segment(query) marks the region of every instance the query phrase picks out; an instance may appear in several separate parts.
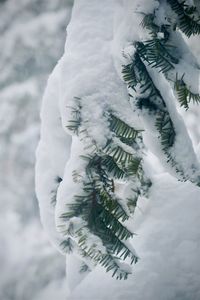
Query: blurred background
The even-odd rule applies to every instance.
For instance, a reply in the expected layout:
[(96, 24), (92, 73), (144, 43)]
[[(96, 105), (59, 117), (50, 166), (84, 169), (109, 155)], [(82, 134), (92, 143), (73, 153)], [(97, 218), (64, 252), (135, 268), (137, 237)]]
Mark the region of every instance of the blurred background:
[(50, 244), (40, 224), (38, 206), (34, 190), (34, 174), (35, 152), (39, 137), (39, 113), (42, 97), (48, 76), (63, 53), (66, 36), (66, 27), (70, 17), (72, 5), (72, 0), (0, 0), (0, 268), (0, 300), (39, 300), (64, 299), (65, 287), (65, 260)]
[[(48, 76), (63, 53), (66, 36), (66, 27), (69, 21), (73, 2), (72, 0), (0, 0), (0, 264), (1, 268), (0, 275), (0, 300), (47, 300), (56, 299), (61, 300), (65, 298), (65, 259), (50, 244), (40, 224), (38, 206), (34, 190), (34, 173), (35, 151), (39, 138), (39, 130), (40, 126), (39, 113), (43, 94)], [(200, 137), (200, 129), (199, 120), (200, 112), (199, 107), (195, 106), (188, 112), (180, 111), (184, 118), (191, 135), (195, 148), (198, 148)], [(191, 47), (200, 63), (200, 47), (199, 38), (191, 39)]]

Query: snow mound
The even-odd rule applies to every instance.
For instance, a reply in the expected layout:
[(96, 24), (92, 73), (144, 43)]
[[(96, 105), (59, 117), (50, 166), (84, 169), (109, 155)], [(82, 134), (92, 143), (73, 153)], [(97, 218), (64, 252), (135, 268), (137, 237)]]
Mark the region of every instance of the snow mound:
[[(140, 20), (139, 13), (144, 6), (148, 14), (158, 6), (158, 1), (127, 1), (87, 0), (87, 2), (76, 0), (74, 6), (71, 21), (67, 29), (68, 35), (64, 54), (51, 76), (44, 96), (41, 114), (42, 121), (41, 138), (37, 152), (36, 179), (36, 189), (40, 205), (41, 218), (51, 240), (62, 253), (60, 244), (65, 235), (61, 232), (66, 223), (61, 217), (67, 206), (72, 200), (74, 195), (79, 194), (80, 185), (73, 178), (73, 172), (77, 170), (80, 176), (85, 164), (80, 160), (80, 155), (87, 153), (84, 147), (84, 141), (73, 135), (67, 127), (71, 116), (71, 109), (74, 105), (76, 96), (81, 100), (83, 115), (88, 125), (87, 129), (98, 145), (104, 145), (108, 134), (108, 127), (104, 117), (104, 112), (108, 110), (113, 111), (139, 129), (144, 127), (150, 140), (146, 136), (146, 145), (157, 155), (157, 159), (162, 163), (163, 157), (156, 141), (158, 137), (137, 114), (132, 113), (126, 86), (121, 79), (121, 67), (123, 63), (123, 50), (128, 49), (132, 40), (137, 39), (145, 40), (146, 36), (139, 29)], [(200, 234), (197, 228), (200, 221), (200, 189), (189, 183), (180, 183), (175, 178), (164, 172), (160, 166), (153, 165), (157, 175), (152, 176), (152, 171), (147, 169), (152, 165), (153, 154), (149, 153), (146, 158), (146, 171), (151, 174), (153, 185), (149, 199), (140, 198), (137, 207), (132, 225), (133, 231), (138, 234), (132, 239), (132, 245), (141, 258), (134, 268), (133, 273), (127, 281), (115, 281), (101, 267), (97, 267), (85, 277), (77, 273), (80, 262), (77, 253), (68, 256), (66, 265), (68, 285), (73, 290), (68, 296), (70, 300), (94, 299), (99, 300), (109, 299), (142, 300), (151, 300), (155, 299), (164, 300), (178, 299), (185, 300), (198, 300), (200, 296), (199, 280), (200, 276), (200, 264), (198, 264), (198, 257), (200, 242)], [(177, 138), (174, 150), (177, 157), (184, 170), (195, 180), (199, 173), (199, 165), (190, 139), (184, 124), (174, 105), (166, 103), (176, 127)], [(161, 79), (162, 94), (171, 87), (163, 84)], [(197, 174), (189, 174), (193, 165), (197, 166)], [(52, 190), (56, 196), (54, 207), (52, 203)], [(159, 79), (153, 77), (157, 84)], [(131, 14), (135, 11), (134, 19)], [(174, 100), (170, 93), (170, 100)]]
[(133, 238), (133, 244), (136, 250), (140, 255), (140, 261), (135, 265), (133, 273), (127, 281), (116, 281), (108, 276), (102, 269), (98, 267), (90, 274), (86, 278), (69, 297), (70, 300), (105, 300), (109, 299), (114, 300), (151, 300), (155, 299), (164, 300), (178, 299), (183, 300), (196, 300), (200, 299), (200, 263), (198, 258), (200, 249), (200, 234), (199, 230), (200, 222), (200, 193), (199, 188), (195, 187), (190, 183), (180, 183), (172, 177), (164, 173), (155, 177), (150, 200), (140, 200), (135, 216), (134, 227), (137, 235)]

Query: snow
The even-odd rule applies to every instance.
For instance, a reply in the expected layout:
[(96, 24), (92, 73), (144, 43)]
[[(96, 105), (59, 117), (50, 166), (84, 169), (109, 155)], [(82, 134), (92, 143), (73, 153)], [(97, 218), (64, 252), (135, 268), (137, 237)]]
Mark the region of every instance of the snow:
[[(198, 183), (200, 179), (200, 165), (195, 154), (192, 143), (182, 118), (177, 112), (176, 107), (176, 100), (173, 94), (169, 83), (165, 81), (164, 76), (154, 71), (149, 69), (151, 76), (156, 83), (159, 82), (159, 86), (161, 94), (166, 101), (166, 104), (172, 120), (175, 127), (176, 132), (176, 136), (175, 145), (174, 144), (172, 155), (183, 169), (185, 174), (188, 179), (194, 182)], [(164, 161), (164, 158), (161, 160)], [(187, 157), (187, 159), (184, 158)], [(176, 174), (173, 175), (176, 176)]]
[[(200, 180), (200, 165), (196, 157), (191, 140), (188, 134), (182, 119), (176, 108), (176, 100), (172, 92), (173, 80), (175, 80), (177, 72), (180, 76), (185, 73), (184, 79), (193, 92), (198, 93), (199, 89), (199, 77), (200, 73), (197, 65), (197, 61), (190, 51), (188, 51), (188, 47), (180, 33), (174, 33), (172, 41), (181, 49), (180, 54), (182, 58), (173, 73), (166, 76), (170, 78), (169, 83), (164, 77), (164, 76), (146, 65), (148, 71), (152, 78), (155, 85), (159, 89), (166, 104), (172, 120), (176, 134), (175, 144), (172, 148), (170, 155), (174, 158), (181, 170), (183, 170), (185, 178), (197, 183), (198, 184)], [(127, 1), (123, 6), (121, 1), (120, 5), (117, 9), (115, 24), (116, 23), (114, 38), (113, 52), (115, 59), (115, 63), (119, 76), (121, 76), (122, 64), (129, 64), (129, 58), (130, 52), (134, 53), (129, 44), (134, 41), (144, 41), (149, 39), (148, 30), (142, 28), (141, 24), (144, 14), (140, 13), (153, 13), (153, 10), (158, 7), (158, 2), (149, 1), (148, 4), (135, 1), (131, 3)], [(167, 157), (164, 157), (159, 145), (158, 134), (155, 128), (155, 120), (148, 116), (148, 113), (144, 113), (138, 112), (137, 108), (133, 105), (134, 111), (137, 111), (143, 123), (146, 133), (144, 134), (146, 146), (159, 157), (161, 161), (171, 173), (179, 178), (177, 172), (166, 163)], [(157, 15), (158, 19), (162, 13), (163, 15), (163, 2), (159, 9)], [(128, 89), (131, 95), (133, 91), (134, 96), (138, 95), (132, 89)], [(144, 11), (140, 8), (144, 6)], [(126, 14), (126, 18), (122, 17)], [(128, 57), (128, 59), (124, 59), (124, 57)]]
[[(37, 295), (50, 288), (50, 282), (54, 289), (54, 293), (58, 293), (65, 284), (65, 258), (52, 247), (46, 234), (42, 228), (39, 218), (38, 205), (34, 189), (34, 176), (35, 150), (38, 143), (40, 126), (39, 121), (39, 113), (42, 95), (45, 87), (46, 81), (56, 62), (63, 52), (67, 22), (69, 21), (72, 1), (62, 0), (9, 0), (0, 2), (0, 42), (1, 46), (0, 69), (0, 183), (1, 194), (0, 199), (0, 263), (1, 267), (0, 284), (0, 299), (7, 300), (38, 300)], [(63, 281), (63, 285), (54, 283)], [(63, 288), (63, 300), (66, 293)]]
[[(68, 292), (67, 299), (74, 300), (134, 299), (135, 300), (152, 299), (167, 300), (175, 299), (188, 300), (198, 300), (200, 296), (199, 282), (200, 278), (200, 265), (198, 261), (200, 242), (200, 234), (198, 230), (200, 213), (200, 189), (189, 182), (179, 183), (176, 178), (168, 174), (158, 144), (155, 139), (156, 133), (142, 120), (144, 116), (132, 113), (126, 86), (122, 80), (121, 71), (124, 60), (123, 52), (133, 53), (134, 49), (130, 46), (133, 40), (145, 40), (148, 36), (140, 27), (142, 17), (140, 13), (144, 6), (146, 13), (151, 13), (158, 5), (158, 1), (92, 0), (75, 0), (71, 20), (67, 30), (67, 39), (64, 53), (49, 79), (44, 97), (41, 113), (41, 137), (37, 152), (36, 179), (36, 191), (39, 200), (41, 219), (52, 243), (62, 252), (58, 244), (67, 237), (65, 231), (70, 224), (61, 218), (63, 212), (67, 211), (67, 204), (72, 203), (74, 195), (79, 194), (85, 174), (84, 170), (85, 162), (79, 157), (93, 150), (88, 147), (88, 141), (83, 134), (77, 138), (67, 127), (72, 117), (72, 110), (76, 105), (77, 96), (80, 100), (82, 111), (82, 117), (86, 122), (81, 125), (81, 129), (86, 129), (90, 140), (95, 141), (98, 147), (103, 148), (109, 133), (108, 123), (104, 111), (112, 111), (137, 129), (146, 129), (144, 142), (148, 148), (144, 155), (144, 166), (153, 183), (150, 193), (149, 198), (140, 197), (132, 222), (128, 224), (136, 234), (129, 245), (138, 253), (140, 260), (133, 268), (133, 273), (127, 281), (116, 281), (99, 266), (94, 268), (86, 274), (80, 274), (79, 269), (83, 261), (76, 247), (76, 238), (74, 238), (75, 253), (66, 255), (66, 268)], [(171, 89), (165, 78), (152, 71), (151, 75), (160, 88), (163, 95), (168, 98), (166, 102), (176, 129), (177, 137), (173, 153), (191, 181), (199, 181), (199, 165), (193, 145), (181, 116), (177, 111), (175, 102)], [(70, 221), (79, 228), (84, 225), (78, 217)], [(56, 190), (56, 203), (54, 208), (51, 202), (51, 191)], [(119, 192), (128, 192), (129, 186), (121, 188), (119, 183)], [(95, 237), (90, 234), (88, 243), (92, 244)], [(56, 184), (55, 180), (57, 176), (62, 178), (61, 182)], [(74, 170), (79, 179), (74, 181)], [(192, 174), (194, 165), (198, 169)], [(41, 297), (49, 297), (48, 293)]]
[[(101, 300), (109, 299), (114, 300), (122, 299), (126, 300), (135, 299), (133, 300), (154, 299), (165, 300), (176, 299), (187, 300), (185, 299), (198, 300), (200, 297), (200, 291), (199, 287), (200, 275), (200, 264), (198, 258), (200, 246), (200, 234), (198, 230), (200, 213), (200, 192), (198, 188), (189, 183), (180, 183), (168, 174), (165, 173), (154, 176), (153, 181), (153, 186), (150, 199), (141, 199), (135, 214), (133, 227), (137, 234), (133, 239), (134, 247), (140, 255), (140, 260), (134, 267), (134, 271), (127, 281), (116, 281), (109, 276), (99, 267), (89, 274), (86, 278), (67, 299), (74, 300), (80, 299), (90, 300), (94, 299)], [(91, 283), (95, 284), (94, 288)]]
[(43, 290), (38, 293), (34, 299), (35, 300), (49, 300), (53, 299), (66, 300), (66, 294), (67, 292), (66, 283), (65, 279), (59, 279), (59, 280), (51, 282), (44, 288), (43, 289)]

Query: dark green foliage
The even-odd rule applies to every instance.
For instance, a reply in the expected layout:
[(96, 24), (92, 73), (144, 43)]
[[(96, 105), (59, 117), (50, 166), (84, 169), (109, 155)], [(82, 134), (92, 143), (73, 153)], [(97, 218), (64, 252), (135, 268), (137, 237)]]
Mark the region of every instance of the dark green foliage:
[[(142, 26), (149, 30), (152, 39), (144, 42), (137, 42), (136, 45), (139, 54), (146, 63), (153, 68), (158, 68), (159, 72), (163, 72), (168, 80), (173, 81), (170, 77), (169, 72), (176, 69), (176, 65), (179, 61), (177, 57), (175, 57), (174, 53), (180, 57), (179, 49), (169, 44), (171, 29), (169, 25), (160, 27), (155, 24), (155, 16), (151, 14), (145, 16), (142, 22)], [(177, 92), (177, 96), (181, 106), (188, 110), (190, 101), (193, 101), (193, 103), (200, 103), (200, 95), (190, 91), (183, 79), (184, 75), (178, 80), (178, 74), (176, 74), (176, 79), (174, 85), (175, 91)], [(138, 104), (138, 108), (148, 108), (152, 110), (157, 110), (156, 109), (150, 99), (141, 98)], [(185, 9), (190, 15), (195, 11), (194, 7), (187, 7), (186, 5)], [(158, 33), (160, 32), (164, 33), (164, 38), (158, 38)]]
[[(155, 120), (155, 124), (159, 137), (162, 149), (166, 156), (167, 160), (179, 175), (182, 180), (188, 179), (183, 170), (182, 166), (178, 164), (172, 154), (171, 149), (174, 145), (176, 138), (176, 133), (174, 125), (165, 102), (165, 96), (160, 94), (159, 87), (159, 82), (154, 83), (154, 81), (151, 77), (151, 68), (154, 68), (163, 73), (167, 81), (174, 83), (174, 89), (181, 106), (188, 109), (190, 102), (196, 103), (200, 103), (200, 95), (191, 91), (183, 79), (184, 75), (179, 76), (176, 72), (177, 66), (183, 55), (179, 48), (179, 45), (174, 46), (176, 38), (176, 33), (172, 33), (177, 27), (189, 37), (192, 35), (200, 33), (200, 19), (199, 12), (195, 7), (186, 5), (185, 1), (167, 0), (174, 13), (171, 18), (166, 12), (166, 24), (160, 24), (156, 17), (156, 10), (153, 14), (145, 15), (141, 23), (142, 27), (148, 30), (150, 37), (147, 41), (134, 41), (135, 52), (131, 58), (127, 56), (129, 63), (123, 67), (122, 72), (124, 80), (129, 90), (130, 100), (134, 105), (134, 109), (142, 110), (146, 113), (143, 114), (144, 118), (148, 117)], [(134, 210), (134, 202), (138, 197), (132, 199)], [(174, 24), (174, 19), (177, 15), (176, 22)], [(155, 69), (154, 74), (157, 74)]]
[[(116, 180), (128, 180), (134, 184), (134, 180), (137, 186), (141, 180), (145, 188), (146, 183), (144, 177), (144, 172), (142, 168), (142, 160), (139, 155), (142, 141), (141, 134), (141, 130), (137, 130), (129, 125), (111, 112), (108, 115), (109, 126), (111, 133), (111, 137), (104, 148), (95, 148), (96, 150), (91, 152), (91, 155), (80, 157), (86, 161), (85, 176), (82, 180), (83, 187), (81, 195), (76, 195), (64, 212), (61, 217), (70, 227), (65, 231), (65, 235), (74, 239), (82, 255), (90, 259), (95, 263), (99, 263), (105, 267), (106, 271), (112, 271), (112, 275), (119, 279), (126, 279), (130, 271), (124, 270), (120, 261), (128, 260), (129, 263), (136, 263), (138, 259), (137, 255), (127, 246), (126, 241), (133, 237), (133, 233), (123, 223), (129, 219), (130, 213), (134, 212), (139, 194), (139, 189), (133, 190), (134, 205), (132, 199), (121, 199), (115, 195), (115, 190)], [(84, 127), (85, 125), (81, 115), (81, 106), (79, 105), (77, 109), (72, 109), (72, 115), (74, 118), (70, 123), (69, 129), (76, 133), (80, 138), (85, 131)], [(80, 229), (75, 229), (71, 222), (74, 217), (79, 218), (83, 223)], [(90, 243), (95, 235), (104, 248), (101, 247), (98, 242)], [(75, 177), (79, 176), (75, 173)]]
[[(110, 133), (106, 146), (98, 146), (94, 137), (90, 137), (87, 131), (87, 123), (81, 115), (81, 99), (75, 97), (75, 107), (71, 108), (72, 118), (68, 124), (68, 129), (77, 135), (84, 144), (85, 139), (88, 155), (79, 157), (87, 162), (84, 173), (81, 177), (82, 190), (79, 195), (74, 196), (67, 206), (61, 217), (66, 225), (65, 234), (67, 238), (61, 246), (69, 252), (73, 250), (73, 242), (81, 255), (95, 264), (99, 263), (117, 279), (126, 279), (131, 272), (123, 268), (123, 261), (129, 264), (137, 263), (138, 257), (128, 245), (128, 239), (133, 238), (133, 233), (127, 226), (127, 222), (135, 210), (139, 196), (147, 193), (151, 185), (151, 181), (146, 178), (143, 168), (142, 152), (143, 148), (142, 137), (142, 131), (134, 128), (112, 111), (106, 111), (104, 116), (107, 120)], [(170, 43), (171, 26), (165, 24), (157, 26), (155, 19), (155, 14), (145, 15), (141, 25), (150, 32), (150, 40), (134, 43), (135, 51), (128, 64), (124, 66), (122, 71), (124, 80), (128, 87), (135, 109), (143, 111), (144, 117), (148, 115), (154, 123), (157, 131), (162, 149), (171, 165), (185, 177), (171, 154), (171, 149), (174, 145), (176, 137), (175, 129), (163, 96), (151, 76), (150, 68), (154, 68), (163, 73), (168, 80), (179, 62), (179, 52)], [(178, 27), (189, 36), (198, 32), (197, 20), (192, 17), (197, 12), (192, 8), (186, 7), (183, 3), (167, 0), (178, 17)], [(176, 91), (181, 104), (187, 109), (189, 101), (199, 102), (200, 100), (198, 96), (190, 92), (183, 80), (176, 80)], [(132, 194), (123, 199), (119, 197), (118, 187), (124, 183), (128, 183)], [(84, 263), (81, 272), (88, 271), (88, 266)], [(95, 147), (89, 148), (87, 144), (89, 140)], [(188, 19), (193, 28), (188, 31)], [(76, 177), (80, 175), (75, 173)]]
[(143, 19), (141, 23), (141, 25), (144, 29), (145, 28), (150, 31), (151, 36), (154, 38), (158, 37), (157, 36), (157, 33), (160, 32), (160, 27), (154, 22), (155, 16), (154, 14), (146, 14)]
[[(159, 133), (162, 147), (172, 165), (174, 165), (174, 161), (168, 151), (168, 149), (174, 145), (176, 135), (173, 123), (171, 119), (164, 100), (148, 72), (146, 65), (152, 68), (156, 68), (165, 75), (168, 80), (171, 80), (171, 71), (176, 69), (176, 65), (179, 61), (177, 54), (180, 56), (179, 51), (170, 42), (171, 26), (165, 24), (158, 26), (155, 19), (155, 13), (153, 14), (145, 15), (141, 24), (144, 28), (148, 30), (152, 38), (146, 41), (134, 43), (136, 51), (132, 58), (132, 62), (123, 67), (122, 71), (123, 77), (129, 89), (131, 89), (138, 93), (136, 98), (130, 95), (134, 100), (136, 107), (141, 110), (147, 110), (150, 115), (155, 114), (155, 125)], [(178, 15), (180, 28), (188, 36), (198, 32), (197, 20), (194, 21), (194, 17), (193, 15), (196, 11), (195, 7), (190, 7), (185, 4), (185, 2), (179, 2), (175, 0), (167, 0), (174, 12)], [(187, 109), (191, 100), (196, 103), (200, 103), (200, 98), (199, 94), (192, 93), (183, 80), (183, 76), (179, 81), (177, 78), (174, 84), (180, 104)], [(192, 18), (192, 21), (188, 24), (186, 21)], [(187, 25), (192, 33), (188, 32)]]
[[(135, 101), (136, 106), (140, 109), (145, 109), (155, 114), (156, 121), (155, 125), (159, 132), (161, 141), (162, 149), (166, 152), (169, 148), (173, 146), (175, 139), (175, 132), (174, 127), (169, 114), (167, 110), (166, 111), (166, 106), (165, 102), (156, 86), (155, 86), (153, 81), (149, 74), (147, 69), (140, 56), (140, 52), (138, 49), (134, 55), (132, 64), (127, 66), (123, 67), (124, 80), (128, 79), (127, 85), (130, 89), (132, 86), (128, 84), (131, 80), (131, 76), (134, 70), (134, 82), (136, 82), (134, 89), (138, 88), (140, 92), (141, 96), (136, 98)], [(145, 97), (142, 97), (144, 93)]]
[(161, 143), (164, 151), (167, 151), (169, 147), (172, 147), (174, 143), (175, 137), (176, 136), (173, 124), (168, 112), (159, 112), (159, 114), (156, 119), (156, 127), (158, 130), (160, 134), (161, 139)]
[(120, 119), (115, 116), (112, 113), (110, 116), (110, 129), (115, 133), (118, 138), (129, 139), (135, 140), (139, 133), (143, 131), (141, 130), (137, 130), (132, 127), (128, 125)]
[[(141, 132), (144, 130), (137, 130), (127, 124), (119, 118), (115, 116), (112, 114), (111, 113), (109, 118), (110, 124), (110, 129), (114, 134), (121, 142), (129, 146), (134, 146), (134, 145), (136, 138), (142, 137), (141, 136)], [(110, 143), (109, 141), (108, 146)]]
[(190, 35), (195, 35), (200, 34), (200, 18), (195, 18), (194, 12), (196, 12), (196, 7), (190, 7), (185, 4), (185, 1), (178, 2), (180, 1), (177, 0), (167, 0), (167, 1), (170, 5), (172, 9), (177, 15), (178, 19), (178, 23), (177, 24), (181, 31), (188, 37), (192, 36)]
[[(159, 90), (158, 90), (153, 81), (147, 70), (147, 69), (139, 54), (139, 52), (136, 52), (133, 59), (132, 65), (135, 69), (135, 73), (137, 74), (137, 80), (136, 82), (139, 87), (141, 96), (146, 95), (144, 96), (148, 95), (148, 97), (154, 105), (158, 106), (162, 106), (163, 108), (166, 106), (164, 100), (163, 100)], [(127, 67), (123, 67), (123, 73), (125, 72), (126, 68)], [(124, 79), (126, 81), (125, 76)]]
[[(142, 149), (143, 151), (142, 131), (134, 128), (112, 111), (106, 111), (104, 116), (107, 122), (110, 133), (105, 146), (99, 146), (93, 136), (89, 136), (87, 129), (87, 121), (83, 119), (81, 113), (82, 107), (80, 98), (75, 98), (75, 107), (71, 107), (72, 117), (67, 127), (79, 137), (81, 141), (85, 142), (88, 155), (79, 158), (85, 160), (86, 166), (82, 176), (77, 174), (78, 170), (74, 172), (74, 182), (79, 175), (82, 189), (79, 195), (75, 195), (66, 207), (66, 210), (61, 217), (66, 225), (65, 230), (66, 239), (61, 245), (66, 252), (72, 252), (75, 244), (81, 255), (95, 264), (99, 263), (109, 272), (118, 279), (126, 279), (131, 272), (123, 267), (122, 261), (131, 264), (138, 262), (138, 257), (132, 248), (128, 245), (128, 241), (134, 234), (127, 226), (127, 222), (135, 210), (139, 196), (147, 194), (152, 182), (146, 178), (143, 168)], [(155, 21), (155, 14), (144, 15), (142, 26), (148, 30), (151, 38), (145, 41), (134, 43), (135, 51), (128, 64), (123, 66), (122, 75), (130, 91), (135, 110), (143, 111), (144, 117), (148, 115), (154, 123), (157, 131), (162, 149), (171, 165), (184, 177), (184, 173), (171, 154), (171, 149), (174, 145), (176, 137), (175, 129), (163, 96), (151, 76), (150, 68), (154, 68), (163, 73), (168, 80), (173, 70), (175, 71), (180, 57), (174, 53), (177, 49), (170, 44), (171, 26), (164, 24), (158, 26)], [(178, 17), (178, 26), (187, 36), (198, 33), (198, 20), (193, 17), (196, 12), (194, 8), (188, 7), (182, 2), (167, 0)], [(177, 76), (175, 87), (181, 105), (187, 108), (189, 101), (200, 102), (199, 95), (191, 93), (183, 80), (183, 76), (179, 81)], [(128, 189), (133, 192), (129, 197), (122, 199), (118, 190), (122, 183), (128, 183)], [(87, 264), (84, 263), (80, 271), (85, 273), (89, 270)], [(90, 142), (94, 147), (87, 147)]]
[(113, 177), (118, 178), (116, 179), (121, 179), (125, 177), (126, 175), (125, 171), (121, 168), (120, 168), (116, 162), (113, 158), (114, 157), (112, 157), (108, 155), (104, 155), (102, 158), (102, 165), (106, 168), (109, 173), (113, 175)]
[(145, 98), (141, 97), (137, 99), (137, 101), (136, 105), (140, 110), (145, 109), (146, 109), (150, 112), (156, 112), (158, 109), (157, 105), (149, 98)]
[(136, 44), (136, 48), (138, 51), (143, 60), (147, 62), (149, 66), (157, 68), (159, 68), (159, 71), (165, 73), (169, 71), (174, 68), (174, 64), (178, 63), (177, 57), (176, 59), (172, 54), (172, 50), (175, 48), (165, 42), (161, 39), (157, 38), (152, 38), (154, 39), (143, 42), (137, 42)]
[(160, 38), (164, 42), (166, 43), (169, 39), (169, 33), (170, 25), (166, 24), (161, 24), (163, 25), (159, 26), (155, 23), (155, 14), (145, 14), (143, 19), (141, 23), (141, 26), (149, 31), (149, 32), (153, 39), (156, 39), (160, 36), (157, 34), (162, 34), (163, 36), (164, 37)]
[(178, 75), (177, 77), (174, 86), (176, 93), (177, 91), (177, 96), (181, 106), (183, 106), (186, 110), (189, 108), (189, 104), (192, 100), (193, 102), (194, 103), (200, 103), (200, 95), (196, 93), (191, 92), (185, 83), (183, 79), (183, 75), (180, 79), (178, 79)]
[[(126, 270), (123, 270), (122, 266), (118, 263), (118, 258), (114, 257), (114, 259), (113, 260), (113, 256), (108, 254), (104, 254), (99, 260), (99, 263), (104, 267), (105, 267), (107, 272), (111, 271), (109, 270), (114, 270), (112, 274), (112, 277), (116, 276), (116, 279), (122, 279), (126, 280), (127, 279), (129, 274), (131, 274), (132, 273)], [(138, 260), (135, 260), (135, 264), (137, 261)]]
[(142, 158), (140, 157), (133, 157), (130, 163), (127, 168), (127, 172), (130, 176), (132, 175), (137, 176), (142, 178), (143, 174), (142, 164), (141, 164), (142, 162)]
[(195, 15), (193, 14), (197, 13), (197, 8), (194, 6), (189, 6), (185, 4), (185, 13), (188, 15)]
[[(116, 198), (113, 193), (114, 189), (114, 184), (113, 180), (110, 180), (101, 163), (101, 157), (93, 156), (95, 157), (88, 157), (88, 164), (87, 168), (89, 173), (88, 182), (84, 182), (83, 190), (83, 194), (75, 197), (74, 202), (69, 205), (68, 206), (67, 212), (62, 215), (62, 218), (67, 221), (74, 217), (81, 217), (85, 224), (81, 229), (74, 233), (72, 237), (75, 235), (78, 240), (78, 245), (82, 251), (84, 251), (85, 255), (105, 266), (107, 271), (111, 270), (116, 277), (120, 279), (128, 277), (128, 273), (121, 269), (116, 260), (124, 260), (129, 257), (132, 262), (137, 262), (137, 256), (126, 245), (125, 241), (134, 235), (133, 233), (125, 227), (122, 223), (130, 217), (121, 205), (119, 199)], [(84, 226), (93, 234), (101, 240), (107, 252), (103, 252), (98, 249), (97, 245), (91, 246), (88, 242), (89, 233), (85, 235)]]
[(135, 72), (134, 64), (133, 63), (129, 63), (131, 64), (124, 65), (122, 71), (123, 77), (125, 82), (127, 83), (128, 87), (133, 89), (134, 91), (137, 84), (137, 80)]
[(116, 163), (120, 163), (124, 165), (127, 163), (130, 163), (132, 160), (133, 155), (127, 151), (122, 148), (121, 146), (113, 144), (109, 144), (109, 145), (106, 150), (106, 153), (114, 159)]

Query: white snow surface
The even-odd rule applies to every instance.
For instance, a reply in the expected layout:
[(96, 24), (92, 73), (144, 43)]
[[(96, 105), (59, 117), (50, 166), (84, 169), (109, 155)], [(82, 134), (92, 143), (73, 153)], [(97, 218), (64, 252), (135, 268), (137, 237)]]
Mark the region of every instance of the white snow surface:
[[(0, 43), (1, 47), (0, 62), (0, 183), (0, 264), (1, 268), (0, 281), (0, 300), (38, 300), (39, 296), (52, 285), (55, 294), (59, 292), (61, 285), (56, 283), (60, 281), (65, 281), (65, 258), (52, 247), (40, 223), (37, 199), (35, 194), (34, 179), (35, 150), (39, 139), (39, 113), (42, 97), (48, 76), (63, 52), (66, 35), (66, 25), (70, 17), (72, 1), (68, 0), (0, 0)], [(65, 299), (64, 296), (58, 295), (58, 300)]]
[(48, 233), (51, 241), (55, 243), (55, 246), (60, 250), (59, 246), (62, 241), (61, 237), (56, 230), (55, 221), (54, 207), (52, 204), (52, 193), (56, 188), (56, 178), (58, 177), (63, 178), (64, 169), (63, 168), (69, 158), (71, 143), (71, 137), (64, 133), (61, 124), (61, 120), (58, 107), (58, 103), (54, 100), (59, 98), (59, 79), (57, 70), (58, 65), (49, 79), (43, 101), (43, 105), (41, 111), (43, 123), (40, 142), (37, 151), (37, 155), (36, 174), (40, 174), (36, 178), (36, 192), (39, 199), (43, 199), (39, 203), (41, 219), (44, 227)]
[[(64, 54), (49, 79), (43, 101), (41, 116), (42, 121), (41, 130), (41, 138), (37, 152), (36, 179), (36, 190), (40, 205), (41, 220), (51, 240), (62, 253), (59, 244), (63, 238), (60, 228), (65, 225), (60, 216), (66, 209), (66, 204), (71, 202), (81, 186), (73, 180), (72, 172), (76, 170), (81, 177), (84, 163), (79, 157), (88, 151), (84, 149), (84, 142), (73, 136), (67, 128), (71, 115), (70, 107), (74, 105), (74, 97), (80, 97), (83, 108), (84, 118), (88, 120), (88, 131), (100, 146), (104, 146), (108, 130), (103, 114), (105, 110), (111, 109), (130, 124), (139, 129), (145, 127), (145, 123), (136, 115), (130, 113), (131, 108), (129, 102), (126, 86), (121, 79), (121, 67), (123, 59), (122, 50), (129, 49), (132, 39), (145, 38), (139, 27), (140, 19), (139, 11), (145, 7), (146, 12), (150, 12), (159, 5), (157, 1), (93, 0), (75, 0), (71, 21), (67, 29), (67, 39)], [(71, 290), (67, 295), (67, 299), (74, 300), (110, 300), (144, 300), (200, 300), (200, 265), (198, 257), (200, 249), (200, 234), (198, 229), (200, 225), (200, 189), (189, 182), (181, 183), (164, 171), (160, 164), (159, 158), (163, 158), (157, 150), (156, 157), (150, 152), (146, 157), (146, 167), (153, 181), (153, 185), (149, 199), (140, 198), (135, 214), (131, 229), (138, 234), (132, 239), (132, 245), (139, 255), (141, 260), (133, 267), (133, 273), (127, 281), (117, 281), (111, 278), (101, 267), (97, 267), (86, 276), (78, 274), (78, 269), (80, 261), (76, 254), (67, 256), (66, 268), (68, 285)], [(176, 108), (171, 106), (167, 103), (176, 122), (179, 134), (176, 148), (181, 162), (186, 170), (193, 164), (199, 165), (189, 137)], [(55, 209), (51, 203), (51, 193), (55, 186), (55, 180), (58, 176), (63, 179), (58, 188)], [(153, 133), (152, 138), (146, 145), (150, 146), (154, 143)], [(130, 14), (136, 11), (134, 17)], [(185, 140), (180, 140), (183, 135)]]

